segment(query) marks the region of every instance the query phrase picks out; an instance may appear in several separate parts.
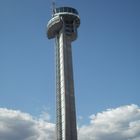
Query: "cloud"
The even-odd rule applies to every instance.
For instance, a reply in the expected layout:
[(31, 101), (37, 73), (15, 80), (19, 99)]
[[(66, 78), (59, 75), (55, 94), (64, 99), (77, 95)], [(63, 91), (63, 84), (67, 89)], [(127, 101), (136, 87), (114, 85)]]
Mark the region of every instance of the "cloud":
[[(81, 126), (78, 130), (79, 140), (140, 140), (140, 108), (136, 105), (131, 104), (133, 105), (122, 106), (115, 109), (109, 109), (103, 112), (99, 113), (90, 116), (90, 124)], [(40, 118), (35, 118), (29, 114), (16, 110), (11, 110), (4, 108), (0, 108), (0, 140), (55, 140), (55, 124), (49, 122), (49, 115), (48, 113), (44, 113)]]
[(132, 105), (134, 104), (130, 105), (119, 107), (115, 109), (109, 109), (101, 113), (99, 113), (96, 115), (91, 115), (90, 118), (90, 124), (88, 125), (83, 126), (80, 128), (79, 129), (79, 140), (140, 140), (140, 108), (136, 105)]
[(26, 113), (24, 113), (20, 111), (10, 110), (4, 108), (0, 108), (0, 140), (47, 140), (54, 140), (54, 131), (55, 125), (47, 122), (42, 119), (38, 119), (38, 120), (34, 118), (30, 115)]

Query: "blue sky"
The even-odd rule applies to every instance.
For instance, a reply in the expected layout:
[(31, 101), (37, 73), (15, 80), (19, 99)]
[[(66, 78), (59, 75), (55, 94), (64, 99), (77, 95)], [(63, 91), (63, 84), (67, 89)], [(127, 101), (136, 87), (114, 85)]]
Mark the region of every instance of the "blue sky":
[[(98, 113), (109, 108), (114, 108), (125, 105), (134, 104), (140, 106), (140, 7), (140, 0), (91, 0), (85, 1), (63, 0), (58, 0), (56, 5), (61, 6), (65, 5), (74, 7), (79, 11), (81, 22), (78, 38), (73, 44), (73, 59), (74, 69), (75, 89), (77, 116), (81, 116), (84, 118), (81, 123), (87, 123), (89, 115)], [(42, 111), (48, 111), (51, 117), (53, 123), (55, 120), (55, 73), (54, 50), (54, 40), (48, 40), (46, 37), (46, 26), (48, 21), (51, 17), (51, 0), (1, 0), (0, 3), (0, 107), (16, 110), (20, 110), (31, 114), (34, 116), (39, 116)]]

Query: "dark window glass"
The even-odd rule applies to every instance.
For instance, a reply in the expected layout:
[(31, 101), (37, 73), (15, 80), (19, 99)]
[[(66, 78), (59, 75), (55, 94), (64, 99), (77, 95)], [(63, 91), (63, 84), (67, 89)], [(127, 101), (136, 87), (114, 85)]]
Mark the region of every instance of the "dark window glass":
[(72, 13), (75, 13), (74, 9), (72, 9)]
[(67, 8), (65, 6), (64, 8), (64, 12), (67, 12)]
[(74, 13), (77, 14), (78, 14), (77, 10), (74, 9)]
[(56, 8), (55, 11), (55, 13), (64, 12), (68, 12), (78, 14), (77, 10), (73, 8), (65, 7), (59, 7), (61, 8)]
[(71, 12), (71, 8), (68, 8), (68, 12)]
[(60, 12), (59, 11), (58, 7), (56, 10), (56, 13)]
[(63, 8), (60, 8), (60, 12), (63, 12)]

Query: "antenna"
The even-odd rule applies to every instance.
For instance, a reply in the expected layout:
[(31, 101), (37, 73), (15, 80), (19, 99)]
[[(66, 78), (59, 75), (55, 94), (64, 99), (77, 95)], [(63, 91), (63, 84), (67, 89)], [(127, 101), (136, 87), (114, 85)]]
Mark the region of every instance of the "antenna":
[(52, 12), (54, 15), (54, 9), (55, 11), (56, 4), (55, 0), (52, 0)]

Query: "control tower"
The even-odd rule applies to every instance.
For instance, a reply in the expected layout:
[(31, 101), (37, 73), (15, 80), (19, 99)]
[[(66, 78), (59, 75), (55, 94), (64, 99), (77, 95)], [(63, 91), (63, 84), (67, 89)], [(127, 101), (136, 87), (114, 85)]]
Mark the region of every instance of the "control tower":
[(80, 19), (77, 10), (73, 8), (69, 7), (60, 7), (58, 8), (54, 8), (52, 17), (48, 23), (47, 28), (47, 33), (48, 39), (56, 38), (55, 39), (55, 43), (56, 67), (56, 134), (57, 140), (77, 140), (77, 134), (76, 115), (75, 104), (74, 87), (73, 72), (72, 57), (72, 53), (71, 42), (77, 39), (77, 28), (79, 27), (80, 23)]

